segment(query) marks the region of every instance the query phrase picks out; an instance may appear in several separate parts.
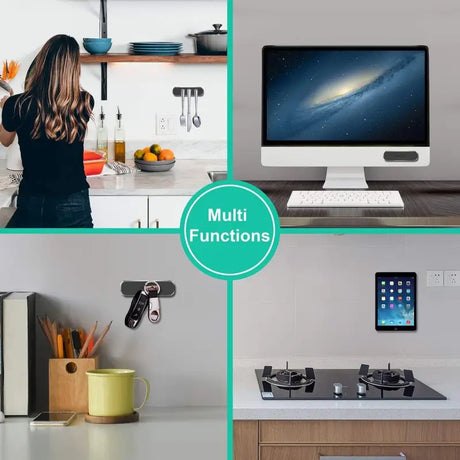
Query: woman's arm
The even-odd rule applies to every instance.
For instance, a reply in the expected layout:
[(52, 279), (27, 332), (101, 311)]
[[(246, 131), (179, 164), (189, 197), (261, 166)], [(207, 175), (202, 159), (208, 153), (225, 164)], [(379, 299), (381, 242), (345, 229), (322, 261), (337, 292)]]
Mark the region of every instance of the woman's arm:
[[(0, 142), (3, 146), (7, 147), (12, 144), (15, 138), (16, 133), (14, 132), (9, 132), (4, 128), (2, 124), (0, 124)], [(3, 108), (3, 106), (5, 102), (8, 98), (8, 96), (4, 96), (0, 101), (0, 108)]]
[(2, 124), (0, 124), (0, 142), (3, 146), (7, 147), (12, 144), (15, 138), (16, 134), (15, 132), (9, 132), (5, 130)]

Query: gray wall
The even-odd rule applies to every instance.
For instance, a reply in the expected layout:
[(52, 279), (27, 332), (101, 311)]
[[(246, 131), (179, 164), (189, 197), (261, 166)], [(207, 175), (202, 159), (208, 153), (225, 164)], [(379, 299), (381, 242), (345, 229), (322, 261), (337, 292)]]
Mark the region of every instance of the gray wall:
[[(343, 361), (356, 356), (358, 366), (360, 358), (369, 357), (383, 363), (389, 360), (418, 359), (423, 360), (460, 359), (458, 336), (460, 320), (460, 288), (427, 288), (425, 271), (434, 269), (449, 270), (460, 269), (460, 235), (400, 235), (396, 234), (356, 235), (305, 235), (282, 235), (276, 255), (262, 271), (250, 278), (234, 282), (234, 351), (236, 359), (258, 359), (269, 362), (306, 357)], [(375, 311), (374, 288), (376, 271), (415, 271), (418, 275), (418, 330), (414, 332), (376, 332), (374, 326)]]
[(324, 179), (325, 168), (265, 168), (260, 164), (261, 110), (261, 49), (263, 45), (396, 45), (427, 44), (430, 50), (431, 112), (431, 165), (426, 168), (367, 168), (367, 179), (449, 179), (460, 180), (460, 157), (458, 150), (460, 119), (460, 53), (460, 2), (456, 0), (392, 0), (380, 1), (358, 0), (330, 0), (320, 1), (290, 0), (283, 2), (276, 0), (234, 0), (234, 174), (237, 179), (260, 179), (297, 180)]
[[(226, 282), (207, 277), (194, 267), (182, 251), (179, 235), (0, 235), (0, 291), (34, 291), (38, 293), (37, 313), (59, 320), (69, 327), (84, 327), (87, 331), (95, 320), (99, 321), (99, 331), (112, 319), (113, 324), (100, 349), (100, 367), (132, 368), (151, 381), (150, 406), (177, 406), (226, 405)], [(139, 280), (144, 279), (173, 280), (178, 291), (174, 297), (161, 299), (162, 321), (154, 326), (145, 317), (137, 330), (130, 330), (123, 323), (132, 298), (122, 297), (119, 284), (124, 280)], [(39, 397), (42, 407), (47, 397), (47, 344), (37, 327), (39, 365)]]

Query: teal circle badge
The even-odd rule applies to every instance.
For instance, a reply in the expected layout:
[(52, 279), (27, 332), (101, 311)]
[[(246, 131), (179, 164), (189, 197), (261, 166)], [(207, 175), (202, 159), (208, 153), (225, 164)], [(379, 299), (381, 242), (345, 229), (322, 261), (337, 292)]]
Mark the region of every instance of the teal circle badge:
[(267, 264), (276, 250), (279, 239), (279, 221), (277, 213), (271, 201), (256, 187), (241, 181), (223, 181), (208, 185), (191, 198), (184, 211), (181, 222), (181, 241), (187, 255), (200, 270), (211, 276), (224, 279), (238, 279), (250, 276)]

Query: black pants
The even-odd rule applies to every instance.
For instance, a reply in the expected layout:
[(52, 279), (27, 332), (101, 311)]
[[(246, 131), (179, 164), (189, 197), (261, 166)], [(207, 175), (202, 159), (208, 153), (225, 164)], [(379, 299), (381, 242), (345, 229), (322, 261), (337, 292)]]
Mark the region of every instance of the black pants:
[(88, 190), (86, 189), (67, 195), (26, 194), (20, 193), (18, 197), (17, 209), (6, 228), (93, 228)]

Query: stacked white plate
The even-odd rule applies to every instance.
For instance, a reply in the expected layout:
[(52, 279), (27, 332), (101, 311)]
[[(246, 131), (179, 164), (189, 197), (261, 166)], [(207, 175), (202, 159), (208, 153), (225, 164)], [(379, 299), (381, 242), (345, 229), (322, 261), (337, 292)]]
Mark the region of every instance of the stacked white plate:
[(182, 49), (182, 43), (176, 42), (130, 42), (130, 53), (140, 55), (175, 55), (179, 54)]

